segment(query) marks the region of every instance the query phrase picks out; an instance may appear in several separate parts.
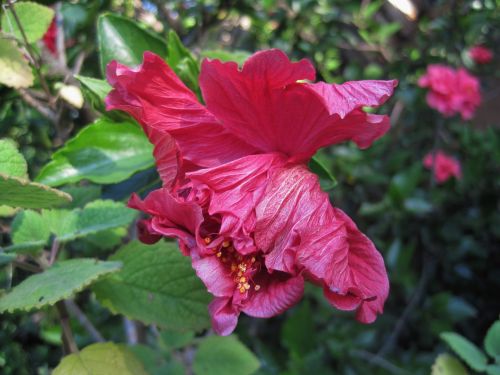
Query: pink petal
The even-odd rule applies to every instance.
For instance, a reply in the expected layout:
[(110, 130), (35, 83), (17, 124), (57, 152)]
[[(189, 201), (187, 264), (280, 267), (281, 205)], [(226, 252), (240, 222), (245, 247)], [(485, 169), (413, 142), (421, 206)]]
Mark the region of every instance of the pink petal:
[(255, 239), (258, 246), (266, 253), (266, 268), (293, 273), (304, 268), (304, 274), (316, 282), (323, 283), (328, 292), (327, 296), (334, 294), (329, 300), (336, 307), (351, 309), (358, 308), (358, 318), (364, 321), (370, 321), (375, 318), (377, 312), (381, 312), (388, 293), (388, 282), (383, 260), (371, 241), (358, 230), (350, 218), (341, 211), (332, 207), (327, 194), (321, 191), (317, 177), (300, 165), (295, 167), (278, 169), (273, 172), (263, 199), (257, 207), (257, 219)]
[(154, 139), (155, 145), (153, 154), (156, 161), (157, 170), (163, 183), (163, 187), (172, 187), (179, 176), (180, 172), (182, 169), (182, 159), (176, 145), (174, 138), (167, 133), (163, 133), (153, 129), (150, 132), (150, 139)]
[[(219, 164), (254, 152), (256, 150), (226, 131), (218, 122), (216, 118), (201, 105), (194, 94), (187, 88), (168, 65), (158, 56), (150, 52), (145, 52), (142, 65), (132, 69), (113, 61), (107, 66), (107, 79), (114, 88), (106, 99), (107, 110), (118, 109), (127, 112), (143, 125), (147, 134), (153, 129), (169, 133), (175, 140), (184, 158), (199, 166), (210, 166)], [(159, 143), (155, 138), (150, 136), (150, 139), (154, 145)]]
[(207, 189), (210, 195), (210, 201), (208, 211), (210, 215), (221, 214), (222, 220), (220, 234), (232, 237), (235, 246), (240, 253), (246, 253), (255, 251), (255, 247), (249, 236), (255, 225), (255, 206), (264, 191), (268, 177), (269, 170), (285, 163), (282, 156), (275, 154), (263, 154), (249, 156), (224, 164), (218, 167), (210, 168), (188, 173), (187, 177), (191, 180), (194, 186), (200, 189)]
[(164, 236), (177, 238), (182, 241), (188, 247), (192, 247), (196, 246), (195, 235), (203, 220), (202, 212), (200, 207), (194, 203), (184, 202), (178, 200), (172, 196), (168, 189), (163, 188), (151, 192), (143, 201), (135, 194), (132, 195), (128, 203), (129, 207), (142, 211), (152, 216), (151, 223), (151, 227), (153, 231)]
[(268, 318), (280, 314), (294, 305), (300, 300), (303, 294), (304, 286), (304, 281), (302, 276), (291, 277), (277, 272), (258, 279), (254, 281), (261, 286), (258, 291), (253, 291), (250, 297), (243, 306), (242, 311), (251, 316), (261, 318)]
[[(221, 121), (224, 127), (262, 152), (281, 152), (300, 161), (304, 161), (315, 153), (319, 147), (352, 139), (362, 147), (366, 147), (388, 130), (389, 124), (385, 117), (365, 114), (356, 108), (363, 106), (376, 106), (384, 102), (392, 93), (396, 81), (371, 81), (357, 83), (351, 82), (345, 85), (336, 85), (296, 83), (299, 79), (310, 78), (305, 76), (310, 68), (297, 66), (285, 59), (284, 55), (276, 51), (255, 54), (240, 71), (235, 63), (223, 63), (217, 60), (203, 62), (200, 83), (208, 109)], [(275, 66), (271, 64), (276, 54), (281, 62)]]
[[(343, 221), (347, 232), (347, 247), (342, 249), (331, 249), (336, 252), (336, 260), (328, 277), (328, 283), (331, 292), (350, 297), (356, 297), (360, 299), (360, 305), (357, 310), (357, 319), (364, 323), (371, 323), (376, 319), (377, 315), (383, 312), (383, 307), (389, 291), (389, 282), (382, 257), (373, 244), (365, 235), (361, 233), (351, 219), (339, 209), (334, 208), (337, 220)], [(334, 306), (340, 302), (331, 297), (330, 301)]]
[(236, 327), (238, 321), (238, 317), (240, 313), (236, 307), (231, 304), (230, 298), (214, 298), (214, 300), (209, 304), (208, 309), (211, 316), (212, 326), (216, 334), (224, 336), (230, 335)]
[(397, 80), (382, 81), (372, 80), (367, 80), (363, 81), (352, 81), (341, 84), (330, 84), (322, 82), (305, 85), (310, 89), (317, 93), (324, 102), (330, 114), (336, 114), (344, 118), (355, 109), (360, 108), (364, 106), (375, 107), (382, 105), (388, 98), (392, 96), (394, 89), (397, 85)]
[(235, 289), (235, 283), (229, 272), (226, 269), (221, 261), (214, 255), (212, 256), (208, 256), (193, 260), (192, 264), (198, 276), (203, 282), (210, 293), (217, 297), (228, 297), (232, 296)]
[(157, 242), (161, 239), (162, 235), (157, 233), (153, 228), (151, 219), (145, 219), (143, 220), (139, 220), (137, 223), (138, 237), (140, 241), (146, 244), (153, 244)]

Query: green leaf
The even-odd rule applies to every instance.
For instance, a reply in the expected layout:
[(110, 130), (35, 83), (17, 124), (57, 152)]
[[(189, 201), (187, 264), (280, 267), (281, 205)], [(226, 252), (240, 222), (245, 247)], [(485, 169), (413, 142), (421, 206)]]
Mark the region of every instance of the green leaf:
[(81, 84), (82, 90), (85, 98), (93, 108), (102, 113), (106, 112), (104, 101), (105, 98), (112, 88), (107, 81), (99, 79), (77, 75), (74, 76)]
[(201, 342), (195, 355), (193, 366), (193, 370), (196, 375), (231, 375), (235, 374), (244, 375), (248, 375), (254, 373), (260, 366), (259, 360), (255, 356), (249, 349), (238, 340), (236, 336), (232, 335), (227, 337), (215, 336), (208, 337)]
[(14, 245), (7, 248), (7, 251), (19, 253), (24, 252), (34, 252), (43, 248), (48, 242), (50, 235), (50, 228), (47, 222), (40, 213), (29, 210), (18, 212), (12, 223), (12, 241)]
[[(43, 37), (50, 25), (54, 16), (54, 12), (52, 9), (33, 2), (18, 2), (14, 4), (15, 12), (24, 31), (29, 43), (35, 42)], [(2, 16), (2, 30), (15, 36), (19, 40), (24, 40), (11, 10), (8, 7)]]
[(0, 267), (10, 263), (16, 259), (16, 255), (14, 254), (8, 254), (1, 252), (0, 253)]
[(484, 342), (484, 347), (487, 353), (498, 362), (500, 362), (500, 321), (496, 321), (489, 329), (485, 337)]
[(141, 363), (130, 350), (123, 345), (119, 345), (109, 342), (107, 343), (99, 343), (88, 346), (78, 353), (72, 354), (64, 357), (60, 364), (53, 370), (52, 375), (95, 375), (99, 374), (112, 375), (148, 375)]
[(0, 33), (0, 83), (13, 88), (25, 88), (33, 85), (34, 77), (31, 68), (26, 59), (16, 45), (14, 41), (3, 39)]
[(0, 173), (0, 205), (5, 205), (13, 207), (32, 208), (48, 208), (58, 206), (67, 203), (71, 201), (71, 196), (61, 191), (49, 187), (45, 185), (14, 177), (10, 177)]
[(54, 234), (60, 243), (66, 242), (98, 233), (108, 230), (129, 225), (134, 219), (136, 215), (135, 211), (126, 207), (123, 203), (109, 200), (97, 200), (86, 205), (83, 209), (65, 210), (43, 210), (41, 214), (34, 211), (22, 211), (14, 218), (12, 232), (14, 245), (6, 248), (7, 251), (14, 252), (18, 252), (32, 250), (37, 250), (47, 245), (49, 240), (50, 234)]
[(302, 357), (309, 352), (315, 347), (315, 338), (314, 334), (315, 330), (311, 309), (308, 302), (304, 301), (298, 308), (294, 309), (293, 314), (284, 322), (282, 329), (282, 341), (285, 347), (287, 347), (293, 353)]
[(232, 61), (237, 62), (239, 66), (242, 66), (245, 61), (249, 58), (251, 54), (246, 51), (237, 51), (215, 50), (203, 50), (200, 54), (204, 57), (212, 59), (218, 59), (222, 61)]
[(97, 25), (98, 40), (100, 53), (100, 60), (102, 72), (105, 73), (107, 64), (112, 60), (116, 60), (121, 63), (128, 66), (135, 66), (141, 64), (144, 51), (151, 51), (165, 58), (167, 54), (166, 45), (162, 39), (138, 26), (139, 25), (130, 20), (113, 14), (103, 14), (98, 18)]
[(72, 183), (85, 179), (101, 184), (108, 184), (115, 183), (125, 180), (138, 171), (154, 166), (153, 148), (141, 128), (130, 122), (116, 123), (108, 119), (102, 118), (81, 130), (74, 138), (69, 141), (59, 150), (52, 155), (52, 161), (45, 165), (35, 180), (51, 186), (58, 186), (63, 184)]
[(114, 313), (121, 313), (132, 319), (137, 319), (147, 324), (154, 323), (169, 329), (180, 330), (199, 330), (209, 326), (207, 307), (210, 298), (205, 288), (192, 269), (189, 258), (182, 256), (174, 243), (160, 242), (151, 246), (144, 245), (135, 241), (124, 247), (110, 259), (122, 261), (124, 265), (122, 271), (94, 285), (93, 289), (99, 301)]
[(79, 258), (58, 262), (44, 272), (30, 276), (18, 285), (13, 288), (8, 294), (0, 298), (0, 312), (13, 312), (17, 310), (23, 310), (27, 311), (40, 308), (48, 305), (52, 305), (61, 300), (69, 297), (82, 290), (97, 280), (104, 275), (118, 271), (121, 265), (121, 262), (105, 262), (94, 259), (89, 259)]
[(445, 332), (440, 335), (441, 339), (445, 341), (456, 354), (473, 369), (477, 371), (485, 371), (487, 364), (487, 358), (483, 352), (474, 344), (462, 336), (458, 334), (451, 332)]
[(170, 29), (167, 40), (168, 40), (167, 45), (168, 56), (167, 60), (169, 65), (187, 86), (196, 93), (197, 93), (199, 98), (201, 98), (201, 93), (199, 87), (198, 77), (200, 73), (199, 64), (195, 57), (191, 53), (183, 44), (175, 31), (171, 30)]
[(17, 149), (14, 142), (8, 139), (0, 139), (0, 172), (8, 176), (11, 176), (23, 178), (28, 178), (27, 169), (27, 164), (23, 156)]
[(309, 163), (309, 167), (311, 171), (319, 176), (321, 182), (321, 186), (323, 190), (328, 190), (332, 189), (337, 185), (337, 181), (328, 168), (320, 161), (318, 157), (314, 156)]
[(432, 370), (431, 375), (467, 375), (468, 373), (464, 366), (454, 357), (450, 355), (446, 354), (440, 354), (436, 359), (432, 366)]
[(488, 365), (486, 369), (486, 371), (487, 375), (500, 375), (500, 365)]

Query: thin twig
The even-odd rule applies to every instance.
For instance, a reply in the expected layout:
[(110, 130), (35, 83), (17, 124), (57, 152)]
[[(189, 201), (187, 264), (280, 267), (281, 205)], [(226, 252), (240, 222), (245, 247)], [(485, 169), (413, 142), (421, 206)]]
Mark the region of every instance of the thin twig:
[(24, 89), (19, 89), (18, 91), (22, 99), (29, 105), (37, 110), (41, 114), (49, 120), (54, 124), (58, 123), (57, 122), (57, 116), (49, 107), (48, 109), (48, 104), (46, 104), (33, 97), (28, 90)]
[(35, 71), (39, 79), (40, 83), (48, 98), (52, 96), (46, 81), (41, 72), (41, 68), (40, 63), (38, 59), (27, 38), (26, 34), (18, 16), (14, 8), (12, 0), (7, 0), (7, 3), (10, 10), (20, 31), (26, 48), (28, 53), (29, 54), (35, 68)]
[(65, 304), (70, 314), (77, 319), (82, 326), (90, 335), (95, 342), (103, 342), (105, 341), (103, 337), (88, 318), (81, 310), (76, 303), (72, 300), (64, 300)]
[(349, 353), (354, 356), (367, 361), (372, 364), (376, 365), (386, 370), (392, 374), (397, 375), (409, 375), (410, 373), (403, 369), (393, 364), (384, 358), (377, 354), (374, 354), (367, 351), (354, 349), (349, 352)]
[(50, 267), (54, 262), (56, 259), (60, 248), (60, 244), (57, 239), (54, 239), (52, 245), (50, 253), (49, 264)]
[(29, 263), (23, 262), (18, 260), (14, 260), (13, 263), (13, 265), (17, 267), (26, 271), (34, 273), (38, 273), (42, 272), (42, 269), (41, 268), (36, 266)]
[(436, 260), (432, 258), (428, 261), (424, 260), (423, 269), (417, 286), (408, 304), (396, 323), (392, 332), (388, 339), (377, 353), (377, 356), (382, 357), (389, 353), (397, 342), (401, 334), (404, 330), (407, 321), (411, 314), (417, 307), (421, 300), (421, 299), (425, 292), (429, 281), (432, 277), (434, 273), (436, 265)]
[(59, 316), (62, 329), (62, 337), (64, 349), (65, 354), (78, 353), (78, 348), (74, 339), (73, 333), (70, 324), (69, 315), (64, 301), (60, 301), (55, 304), (57, 309)]

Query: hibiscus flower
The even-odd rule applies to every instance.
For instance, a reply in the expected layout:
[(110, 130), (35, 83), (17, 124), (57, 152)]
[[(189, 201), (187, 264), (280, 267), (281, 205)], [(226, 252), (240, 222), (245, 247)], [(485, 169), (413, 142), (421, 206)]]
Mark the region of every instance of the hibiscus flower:
[(254, 317), (271, 317), (284, 311), (300, 300), (306, 280), (321, 286), (328, 301), (340, 310), (356, 310), (358, 321), (372, 323), (382, 311), (389, 287), (383, 260), (373, 243), (362, 233), (345, 213), (331, 205), (327, 194), (321, 191), (317, 176), (308, 170), (307, 163), (320, 147), (353, 140), (361, 149), (367, 147), (390, 128), (388, 116), (364, 113), (363, 106), (377, 107), (393, 94), (397, 81), (360, 81), (341, 84), (313, 83), (316, 71), (308, 60), (293, 62), (280, 50), (266, 50), (252, 55), (240, 69), (236, 63), (205, 59), (201, 65), (200, 86), (206, 105), (201, 104), (194, 93), (189, 90), (161, 58), (147, 51), (141, 66), (132, 69), (112, 61), (107, 67), (107, 77), (113, 88), (106, 100), (107, 108), (126, 111), (140, 123), (152, 143), (159, 173), (163, 181), (163, 188), (153, 191), (143, 200), (134, 195), (128, 205), (149, 214), (149, 218), (139, 222), (140, 239), (151, 244), (163, 236), (177, 238), (183, 254), (191, 257), (194, 270), (214, 297), (209, 306), (213, 327), (217, 334), (226, 335), (233, 331), (241, 312)]
[(477, 64), (487, 64), (491, 62), (493, 58), (493, 52), (489, 49), (483, 46), (479, 45), (475, 46), (474, 46), (469, 49), (469, 55), (473, 61)]
[(428, 169), (434, 172), (434, 177), (436, 181), (440, 184), (444, 183), (449, 179), (453, 177), (461, 179), (462, 175), (460, 163), (454, 158), (448, 155), (441, 150), (435, 152), (437, 153), (430, 152), (424, 157), (423, 162), (424, 166)]
[(418, 84), (420, 87), (429, 88), (426, 99), (429, 106), (437, 110), (447, 118), (456, 114), (460, 114), (465, 121), (472, 118), (476, 109), (479, 105), (481, 101), (480, 88), (480, 83), (478, 79), (462, 68), (456, 70), (450, 67), (436, 64), (428, 66), (426, 74), (419, 78)]

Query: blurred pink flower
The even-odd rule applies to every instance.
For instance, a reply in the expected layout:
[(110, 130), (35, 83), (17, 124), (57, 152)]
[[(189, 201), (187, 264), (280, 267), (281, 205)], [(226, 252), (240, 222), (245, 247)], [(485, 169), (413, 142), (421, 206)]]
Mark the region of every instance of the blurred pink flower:
[(483, 46), (477, 45), (478, 46), (474, 46), (469, 49), (469, 55), (473, 61), (477, 64), (486, 64), (491, 62), (493, 58), (493, 52), (489, 49)]
[(45, 46), (53, 55), (57, 55), (57, 49), (56, 42), (58, 29), (57, 26), (56, 16), (55, 16), (52, 21), (48, 29), (44, 35), (42, 39), (42, 41)]
[(388, 294), (389, 285), (382, 257), (373, 244), (356, 226), (346, 214), (330, 204), (328, 194), (321, 191), (317, 176), (308, 170), (307, 163), (320, 147), (351, 140), (364, 149), (390, 128), (388, 116), (365, 113), (361, 107), (381, 105), (392, 93), (397, 81), (361, 81), (342, 84), (310, 83), (315, 77), (314, 67), (307, 59), (293, 63), (279, 49), (257, 52), (247, 60), (241, 69), (233, 62), (224, 63), (218, 60), (203, 60), (199, 83), (207, 106), (202, 105), (162, 59), (146, 51), (142, 66), (132, 69), (114, 62), (108, 64), (107, 77), (114, 88), (106, 99), (107, 109), (122, 109), (138, 119), (154, 146), (154, 153), (163, 188), (152, 192), (143, 200), (134, 195), (129, 205), (149, 214), (150, 218), (139, 222), (139, 236), (145, 243), (152, 243), (162, 236), (178, 238), (182, 254), (191, 257), (194, 269), (214, 298), (209, 307), (214, 329), (218, 334), (227, 335), (235, 329), (240, 311), (254, 317), (271, 317), (289, 308), (301, 298), (306, 279), (322, 287), (325, 296), (332, 305), (343, 310), (356, 310), (358, 320), (366, 323), (373, 322), (381, 311)]
[(467, 120), (472, 118), (476, 109), (479, 105), (481, 101), (480, 88), (479, 80), (462, 68), (456, 70), (450, 67), (441, 65), (429, 65), (426, 74), (421, 77), (418, 82), (420, 87), (429, 88), (426, 98), (429, 106), (437, 110), (447, 117), (460, 113), (463, 119)]
[(453, 177), (457, 179), (462, 179), (461, 164), (454, 158), (446, 154), (442, 150), (438, 150), (435, 155), (431, 152), (426, 155), (423, 160), (423, 163), (426, 168), (432, 171), (434, 168), (434, 177), (436, 181), (440, 184), (444, 183), (449, 179)]

